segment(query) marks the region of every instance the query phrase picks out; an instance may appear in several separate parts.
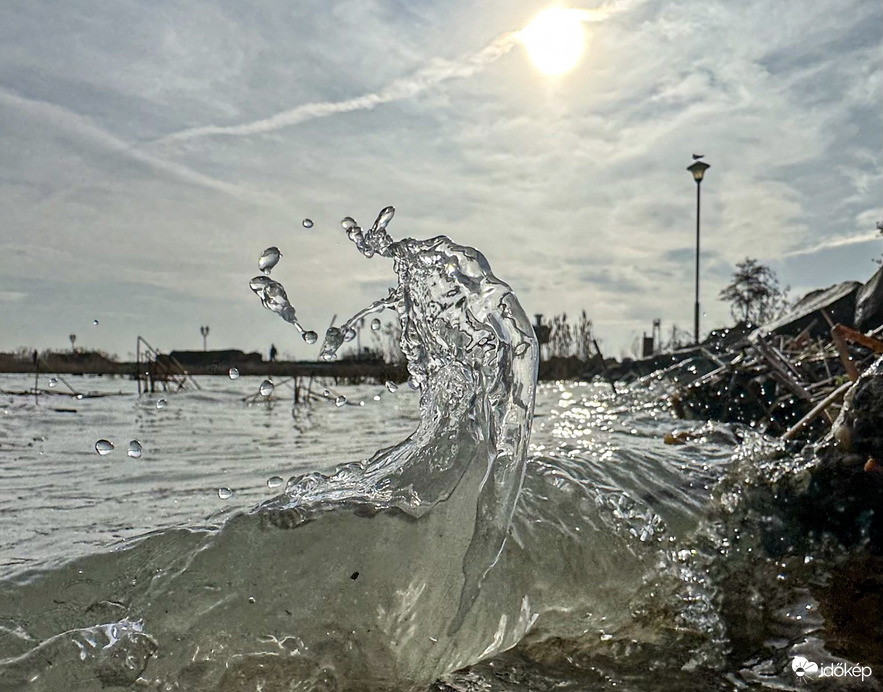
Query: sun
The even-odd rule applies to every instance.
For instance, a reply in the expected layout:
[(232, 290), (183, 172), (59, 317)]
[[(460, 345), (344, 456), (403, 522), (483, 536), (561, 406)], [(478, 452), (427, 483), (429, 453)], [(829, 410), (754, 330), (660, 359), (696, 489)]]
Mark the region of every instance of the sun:
[(527, 50), (532, 61), (539, 70), (546, 74), (553, 75), (563, 74), (573, 68), (582, 53), (585, 41), (582, 18), (579, 11), (565, 8), (549, 8), (540, 13), (531, 23), (520, 32), (520, 38)]

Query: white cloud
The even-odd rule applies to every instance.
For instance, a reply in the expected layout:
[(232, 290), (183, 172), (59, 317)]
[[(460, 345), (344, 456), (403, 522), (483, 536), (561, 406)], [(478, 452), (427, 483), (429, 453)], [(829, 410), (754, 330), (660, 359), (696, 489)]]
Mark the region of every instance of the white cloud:
[[(720, 0), (630, 4), (610, 20), (588, 26), (586, 57), (572, 74), (552, 81), (535, 72), (512, 35), (541, 8), (532, 0), (399, 4), (382, 0), (306, 6), (272, 0), (247, 9), (210, 2), (172, 2), (163, 14), (132, 1), (104, 8), (95, 24), (81, 21), (82, 9), (63, 3), (29, 13), (0, 9), (0, 101), (6, 107), (5, 171), (0, 172), (0, 200), (7, 218), (0, 243), (27, 248), (27, 263), (0, 256), (0, 290), (13, 291), (21, 276), (69, 283), (63, 300), (79, 302), (85, 316), (97, 299), (87, 280), (128, 281), (152, 295), (138, 317), (170, 340), (194, 338), (194, 324), (205, 321), (226, 345), (256, 348), (288, 334), (253, 301), (245, 286), (261, 248), (278, 244), (286, 254), (279, 271), (307, 322), (320, 325), (377, 297), (364, 288), (393, 278), (388, 262), (361, 259), (336, 226), (346, 213), (367, 222), (387, 203), (400, 209), (390, 229), (396, 236), (447, 233), (486, 252), (497, 274), (518, 290), (529, 313), (588, 310), (605, 341), (625, 345), (655, 317), (691, 325), (695, 186), (684, 168), (697, 150), (713, 165), (703, 186), (703, 305), (707, 327), (729, 316), (715, 298), (735, 262), (748, 254), (780, 265), (784, 284), (828, 283), (849, 272), (862, 279), (871, 264), (862, 252), (881, 208), (881, 8), (859, 0), (731, 3)], [(163, 300), (184, 304), (174, 326), (163, 324)], [(46, 306), (63, 320), (73, 313), (59, 296), (47, 295)], [(35, 335), (70, 329), (44, 320), (30, 324)], [(830, 257), (807, 277), (797, 260)], [(30, 333), (3, 333), (13, 346), (28, 341)], [(122, 334), (111, 350), (126, 351), (131, 337)], [(298, 225), (305, 215), (317, 222), (309, 234)]]

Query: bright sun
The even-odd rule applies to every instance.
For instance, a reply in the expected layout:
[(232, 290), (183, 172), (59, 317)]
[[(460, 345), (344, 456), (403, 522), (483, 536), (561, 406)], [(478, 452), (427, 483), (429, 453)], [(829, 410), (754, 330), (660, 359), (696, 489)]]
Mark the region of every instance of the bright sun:
[(565, 8), (549, 8), (540, 13), (528, 26), (521, 31), (520, 37), (527, 49), (531, 59), (537, 68), (546, 74), (557, 75), (568, 71), (576, 64), (582, 52), (585, 40), (582, 18), (579, 11)]

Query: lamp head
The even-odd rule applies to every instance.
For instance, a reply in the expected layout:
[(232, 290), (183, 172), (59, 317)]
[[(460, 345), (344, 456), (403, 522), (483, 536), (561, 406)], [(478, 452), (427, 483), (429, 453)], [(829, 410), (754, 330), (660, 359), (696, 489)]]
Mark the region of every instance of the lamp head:
[(698, 185), (703, 179), (705, 172), (710, 166), (710, 165), (700, 160), (698, 160), (686, 168), (691, 172)]

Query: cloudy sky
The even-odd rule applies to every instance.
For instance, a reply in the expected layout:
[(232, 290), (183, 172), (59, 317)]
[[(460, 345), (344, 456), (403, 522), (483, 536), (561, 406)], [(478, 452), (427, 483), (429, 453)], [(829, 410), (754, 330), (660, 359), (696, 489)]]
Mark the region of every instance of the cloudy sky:
[(273, 341), (286, 356), (316, 357), (289, 326), (261, 307), (247, 287), (263, 248), (277, 244), (284, 256), (272, 276), (283, 282), (306, 327), (322, 332), (334, 314), (348, 315), (385, 292), (394, 279), (388, 260), (361, 258), (338, 225), (346, 214), (368, 225), (383, 205), (396, 205), (393, 237), (446, 235), (484, 251), (497, 275), (512, 285), (529, 314), (587, 310), (606, 349), (618, 355), (656, 318), (691, 330), (696, 187), (685, 168), (697, 151), (712, 165), (703, 184), (703, 328), (727, 322), (728, 310), (716, 300), (736, 262), (748, 255), (770, 263), (794, 293), (848, 279), (868, 279), (883, 246), (873, 227), (883, 215), (883, 4), (869, 0), (639, 0), (622, 3), (606, 20), (584, 24), (587, 47), (575, 70), (555, 78), (540, 73), (513, 35), (547, 5), (533, 0), (358, 0), (306, 3), (289, 0), (5, 1), (0, 14), (0, 351), (24, 345), (64, 348), (73, 332), (80, 347), (105, 349), (127, 358), (139, 333), (164, 350), (202, 347), (199, 326), (210, 325), (209, 347), (266, 350)]

